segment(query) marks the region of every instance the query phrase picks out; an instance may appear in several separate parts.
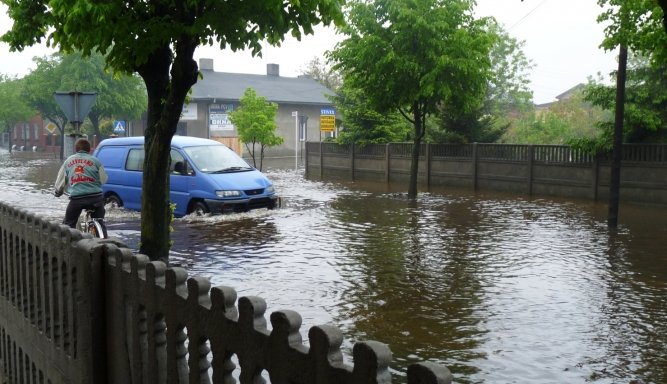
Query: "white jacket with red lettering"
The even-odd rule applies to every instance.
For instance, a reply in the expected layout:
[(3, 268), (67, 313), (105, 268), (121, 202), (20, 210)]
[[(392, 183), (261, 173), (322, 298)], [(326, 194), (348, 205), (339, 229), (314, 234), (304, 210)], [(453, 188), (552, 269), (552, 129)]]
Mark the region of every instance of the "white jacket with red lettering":
[(103, 194), (101, 186), (107, 181), (107, 175), (101, 162), (95, 157), (84, 151), (80, 151), (65, 160), (58, 173), (55, 184), (55, 193), (58, 197), (63, 193), (66, 187), (70, 198), (77, 198), (99, 194)]

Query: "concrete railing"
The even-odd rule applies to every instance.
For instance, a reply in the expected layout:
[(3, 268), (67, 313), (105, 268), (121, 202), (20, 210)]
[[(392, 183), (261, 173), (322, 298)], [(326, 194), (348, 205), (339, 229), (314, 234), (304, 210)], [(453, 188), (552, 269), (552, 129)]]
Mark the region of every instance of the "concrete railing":
[(103, 313), (104, 303), (92, 301), (100, 295), (99, 272), (101, 268), (98, 255), (101, 251), (102, 245), (90, 239), (83, 239), (80, 233), (64, 226), (54, 225), (24, 210), (17, 210), (0, 202), (0, 378), (2, 383), (104, 383), (100, 367), (106, 362), (95, 359), (104, 351), (104, 343), (96, 339), (104, 330), (98, 314)]
[[(209, 281), (200, 277), (189, 277), (185, 269), (167, 267), (163, 262), (150, 262), (146, 256), (134, 254), (120, 243), (84, 237), (77, 231), (47, 222), (32, 214), (0, 203), (0, 382), (17, 383), (233, 383), (236, 378), (242, 383), (263, 383), (266, 377), (273, 383), (390, 383), (392, 379), (389, 369), (391, 353), (387, 345), (375, 341), (357, 342), (352, 349), (353, 366), (344, 362), (341, 348), (343, 337), (338, 329), (329, 325), (314, 326), (308, 331), (309, 346), (304, 345), (300, 332), (301, 316), (292, 310), (275, 311), (270, 315), (271, 331), (265, 317), (266, 303), (259, 297), (238, 297), (231, 287), (211, 287)], [(452, 377), (447, 368), (430, 362), (412, 364), (407, 370), (407, 382), (411, 384), (434, 384), (451, 383)]]

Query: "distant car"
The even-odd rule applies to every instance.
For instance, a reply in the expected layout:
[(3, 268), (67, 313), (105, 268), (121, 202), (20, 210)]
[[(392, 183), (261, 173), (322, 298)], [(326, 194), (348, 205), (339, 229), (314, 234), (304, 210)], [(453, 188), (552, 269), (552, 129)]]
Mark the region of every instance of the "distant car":
[[(170, 201), (175, 204), (175, 216), (180, 217), (194, 212), (198, 214), (240, 212), (260, 208), (272, 209), (280, 206), (280, 200), (275, 191), (273, 185), (265, 175), (251, 166), (233, 151), (226, 146), (214, 140), (184, 136), (174, 136), (172, 140), (169, 169), (170, 175)], [(144, 136), (133, 137), (113, 138), (104, 140), (97, 146), (94, 155), (102, 162), (109, 177), (103, 188), (106, 202), (137, 211), (141, 211), (141, 201), (144, 155)]]

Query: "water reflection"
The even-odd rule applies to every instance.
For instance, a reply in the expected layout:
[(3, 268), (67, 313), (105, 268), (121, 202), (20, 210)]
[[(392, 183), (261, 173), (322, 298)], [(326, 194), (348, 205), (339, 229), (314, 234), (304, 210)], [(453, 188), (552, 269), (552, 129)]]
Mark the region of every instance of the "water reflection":
[[(607, 230), (605, 204), (600, 203), (442, 189), (420, 194), (415, 202), (402, 195), (403, 186), (306, 180), (292, 170), (271, 169), (268, 173), (284, 200), (283, 209), (204, 218), (186, 217), (175, 220), (171, 260), (196, 274), (208, 276), (213, 283), (234, 286), (241, 295), (257, 295), (266, 299), (270, 311), (287, 308), (298, 311), (304, 318), (302, 333), (315, 324), (334, 323), (344, 331), (347, 350), (357, 340), (376, 339), (389, 344), (394, 354), (394, 370), (401, 373), (410, 362), (427, 359), (449, 365), (459, 383), (667, 383), (667, 260), (664, 252), (667, 233), (667, 207), (621, 206), (619, 230)], [(20, 161), (0, 153), (0, 199), (60, 221), (67, 201), (47, 195), (59, 163), (47, 160)], [(139, 239), (139, 213), (119, 209), (108, 211), (109, 232), (136, 250)]]
[[(460, 242), (456, 233), (459, 229), (447, 225), (450, 213), (457, 214), (464, 211), (460, 201), (432, 196), (416, 204), (400, 195), (382, 195), (374, 198), (373, 209), (367, 209), (367, 200), (354, 198), (339, 200), (333, 206), (340, 236), (344, 237), (345, 254), (336, 259), (344, 280), (348, 282), (345, 293), (347, 310), (339, 312), (338, 322), (350, 321), (348, 333), (359, 339), (368, 338), (382, 340), (390, 344), (400, 365), (406, 365), (414, 360), (437, 356), (458, 372), (468, 374), (475, 372), (478, 368), (467, 363), (484, 356), (477, 348), (486, 330), (480, 325), (484, 320), (476, 315), (474, 308), (480, 304), (480, 282), (472, 276), (477, 269), (477, 261), (464, 258), (469, 241)], [(471, 220), (475, 220), (475, 213), (465, 209)], [(441, 240), (451, 242), (450, 246), (442, 246)]]

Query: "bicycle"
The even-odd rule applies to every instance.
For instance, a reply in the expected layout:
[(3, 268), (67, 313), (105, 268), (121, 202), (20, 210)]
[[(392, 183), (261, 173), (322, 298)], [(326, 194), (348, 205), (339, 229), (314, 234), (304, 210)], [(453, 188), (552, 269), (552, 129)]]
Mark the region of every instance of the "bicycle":
[(79, 228), (81, 232), (90, 234), (96, 238), (104, 239), (108, 238), (106, 226), (104, 223), (104, 219), (97, 218), (93, 218), (91, 214), (95, 211), (91, 209), (84, 209), (85, 213), (85, 217), (79, 221)]
[[(108, 238), (107, 229), (103, 218), (93, 218), (92, 215), (95, 210), (90, 208), (84, 208), (82, 212), (83, 214), (85, 211), (85, 216), (79, 218), (77, 226), (82, 233), (88, 233), (97, 238), (104, 239)], [(59, 197), (61, 194), (54, 193), (54, 196)], [(67, 192), (63, 194), (68, 195)]]

